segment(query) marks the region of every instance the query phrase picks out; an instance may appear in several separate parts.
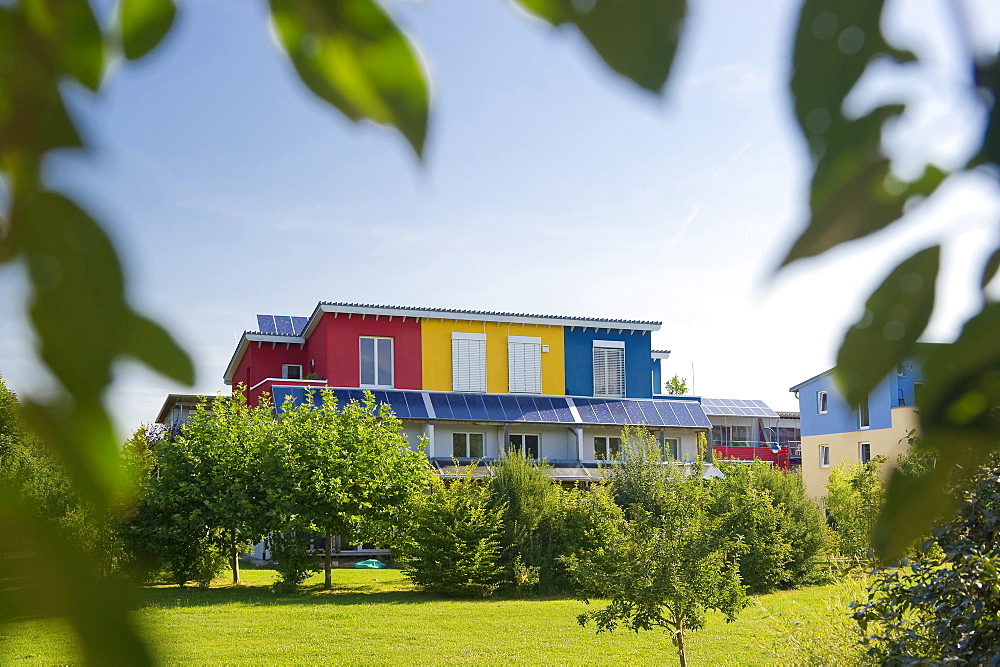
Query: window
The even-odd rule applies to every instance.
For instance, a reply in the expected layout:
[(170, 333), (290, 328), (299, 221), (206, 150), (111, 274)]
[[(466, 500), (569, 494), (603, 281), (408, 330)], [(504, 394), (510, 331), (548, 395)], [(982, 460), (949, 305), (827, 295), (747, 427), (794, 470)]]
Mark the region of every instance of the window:
[(898, 364), (896, 368), (897, 376), (901, 377), (905, 377), (906, 371), (904, 364)]
[(664, 460), (679, 460), (680, 458), (679, 438), (664, 438), (662, 445), (662, 452)]
[(302, 366), (297, 364), (282, 364), (282, 379), (302, 379)]
[(360, 337), (360, 385), (364, 387), (393, 387), (393, 339), (378, 337)]
[(866, 397), (859, 403), (859, 425), (861, 429), (868, 429), (870, 426), (870, 418), (868, 397)]
[(453, 450), (452, 454), (454, 458), (483, 458), (484, 454), (484, 434), (480, 433), (453, 433)]
[(863, 442), (859, 444), (859, 459), (861, 463), (868, 463), (871, 459), (871, 444), (867, 442)]
[(453, 390), (463, 392), (486, 392), (486, 334), (452, 332), (452, 354)]
[(828, 395), (826, 391), (817, 391), (817, 404), (818, 414), (826, 414), (828, 411)]
[(619, 437), (614, 437), (594, 436), (595, 459), (600, 460), (616, 460), (620, 458), (621, 440)]
[(625, 393), (624, 354), (624, 341), (593, 341), (594, 396), (624, 397)]
[(508, 336), (509, 385), (509, 391), (513, 393), (541, 393), (541, 337), (513, 336)]
[(830, 461), (830, 449), (829, 445), (819, 445), (819, 464), (821, 468), (828, 468), (831, 466)]
[(508, 451), (519, 451), (530, 459), (539, 459), (539, 450), (540, 436), (536, 435), (516, 434), (509, 434), (509, 440)]

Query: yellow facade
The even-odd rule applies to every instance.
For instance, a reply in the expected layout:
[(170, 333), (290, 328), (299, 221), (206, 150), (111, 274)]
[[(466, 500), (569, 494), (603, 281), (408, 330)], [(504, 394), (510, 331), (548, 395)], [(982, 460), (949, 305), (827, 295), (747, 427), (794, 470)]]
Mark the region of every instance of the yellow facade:
[(437, 391), (453, 391), (452, 362), (452, 332), (486, 334), (486, 373), (487, 391), (491, 393), (505, 393), (509, 392), (508, 375), (508, 336), (522, 336), (539, 337), (543, 346), (541, 357), (542, 394), (565, 395), (564, 335), (562, 326), (424, 318), (421, 323), (422, 367), (422, 381), (424, 390)]
[[(898, 457), (908, 451), (910, 434), (919, 426), (915, 407), (902, 407), (891, 409), (892, 427), (887, 429), (876, 429), (824, 435), (803, 436), (801, 444), (802, 452), (802, 463), (801, 468), (803, 483), (808, 495), (817, 498), (826, 496), (826, 488), (831, 469), (845, 461), (854, 464), (860, 463), (860, 446), (862, 442), (870, 443), (871, 458), (880, 455), (888, 459), (881, 472), (885, 477), (895, 465)], [(830, 450), (830, 467), (820, 467), (820, 446), (828, 446)]]

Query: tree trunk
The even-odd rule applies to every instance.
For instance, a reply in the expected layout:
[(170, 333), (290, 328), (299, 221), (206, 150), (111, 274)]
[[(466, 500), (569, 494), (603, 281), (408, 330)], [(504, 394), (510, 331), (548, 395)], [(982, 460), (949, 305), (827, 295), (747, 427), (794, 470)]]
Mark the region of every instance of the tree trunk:
[(332, 578), (331, 574), (332, 562), (332, 542), (334, 537), (331, 529), (327, 529), (325, 543), (325, 571), (324, 590), (332, 590)]
[(231, 532), (231, 552), (232, 582), (234, 585), (240, 583), (239, 554), (237, 550), (236, 530), (234, 528)]
[(675, 631), (676, 642), (678, 650), (678, 654), (680, 663), (680, 667), (687, 667), (686, 659), (686, 655), (684, 643), (684, 630), (683, 619), (678, 619)]

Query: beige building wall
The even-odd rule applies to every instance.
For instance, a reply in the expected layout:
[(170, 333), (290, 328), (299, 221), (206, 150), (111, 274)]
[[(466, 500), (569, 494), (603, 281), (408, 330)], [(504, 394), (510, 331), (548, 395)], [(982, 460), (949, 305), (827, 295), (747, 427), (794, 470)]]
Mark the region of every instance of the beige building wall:
[[(869, 443), (872, 458), (879, 455), (884, 456), (888, 461), (883, 467), (883, 476), (894, 466), (899, 455), (905, 453), (909, 447), (909, 440), (918, 427), (918, 421), (915, 407), (898, 407), (891, 410), (892, 427), (888, 429), (861, 430), (852, 432), (802, 437), (802, 464), (801, 468), (804, 486), (809, 496), (817, 498), (824, 496), (831, 469), (844, 461), (852, 463), (860, 463), (861, 443)], [(820, 467), (820, 446), (828, 446), (830, 450), (830, 467)]]

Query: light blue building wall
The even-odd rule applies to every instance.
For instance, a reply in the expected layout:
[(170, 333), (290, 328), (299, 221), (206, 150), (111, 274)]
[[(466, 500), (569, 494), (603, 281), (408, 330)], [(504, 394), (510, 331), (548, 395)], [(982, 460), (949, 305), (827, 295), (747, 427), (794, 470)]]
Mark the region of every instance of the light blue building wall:
[(593, 344), (594, 340), (621, 341), (625, 343), (625, 395), (630, 398), (651, 398), (653, 394), (653, 383), (651, 375), (651, 338), (648, 331), (623, 331), (602, 329), (596, 330), (592, 329), (564, 328), (565, 376), (566, 394), (573, 396), (594, 396), (593, 361)]
[[(798, 392), (801, 420), (802, 436), (824, 435), (862, 431), (859, 407), (848, 405), (836, 385), (832, 369), (791, 388)], [(868, 430), (892, 428), (892, 408), (915, 405), (916, 389), (921, 381), (920, 366), (913, 360), (907, 360), (877, 386), (870, 394), (868, 403), (869, 419)], [(825, 414), (820, 411), (820, 392), (826, 392), (827, 402)]]

